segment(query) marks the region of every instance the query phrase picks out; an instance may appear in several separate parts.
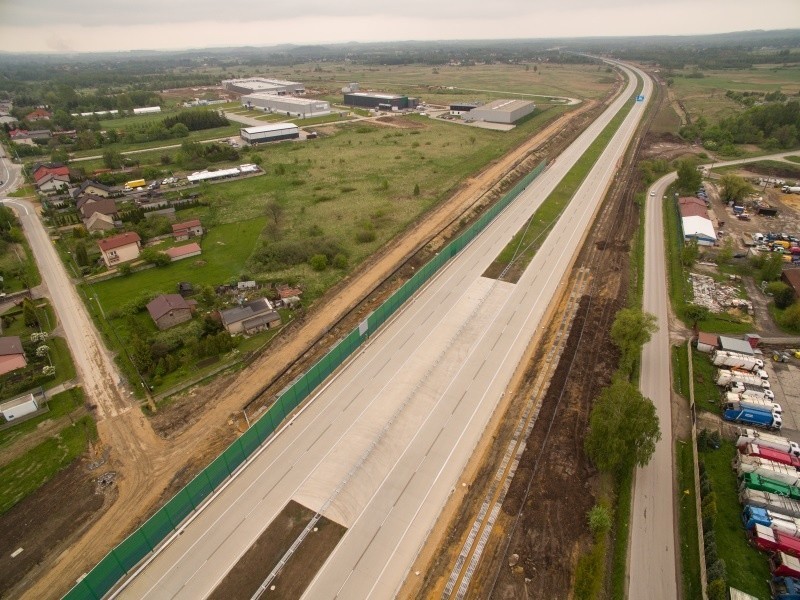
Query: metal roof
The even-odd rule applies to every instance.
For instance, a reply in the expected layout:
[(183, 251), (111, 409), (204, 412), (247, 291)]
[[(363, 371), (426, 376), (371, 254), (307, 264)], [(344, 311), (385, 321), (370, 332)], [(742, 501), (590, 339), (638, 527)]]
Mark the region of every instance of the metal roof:
[(737, 352), (742, 354), (753, 355), (754, 353), (753, 349), (747, 341), (741, 339), (723, 336), (719, 335), (719, 341), (721, 349), (728, 351)]
[(709, 219), (699, 216), (690, 216), (686, 217), (682, 217), (682, 226), (684, 237), (698, 237), (707, 239), (711, 241), (716, 241), (717, 237), (713, 225)]
[(526, 107), (534, 103), (533, 102), (524, 100), (501, 99), (492, 101), (479, 107), (482, 110), (492, 110), (500, 112), (511, 112), (520, 108)]
[(35, 402), (36, 400), (33, 394), (31, 393), (20, 397), (12, 399), (0, 404), (0, 411), (4, 411), (33, 401)]
[(250, 135), (262, 133), (282, 131), (299, 130), (296, 124), (290, 123), (276, 123), (274, 124), (269, 124), (258, 126), (243, 128), (241, 131)]
[(24, 354), (24, 351), (22, 347), (20, 337), (18, 336), (8, 336), (4, 337), (0, 337), (0, 356)]

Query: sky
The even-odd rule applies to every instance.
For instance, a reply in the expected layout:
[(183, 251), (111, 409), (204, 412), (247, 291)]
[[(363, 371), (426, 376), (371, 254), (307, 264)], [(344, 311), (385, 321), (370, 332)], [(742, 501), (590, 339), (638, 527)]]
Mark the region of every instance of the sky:
[(251, 45), (268, 46), (285, 43), (304, 44), (412, 40), (497, 39), (601, 36), (629, 36), (702, 34), (765, 29), (800, 28), (800, 0), (413, 0), (341, 0), (303, 0), (223, 2), (219, 0), (0, 0), (0, 52), (76, 52), (177, 49)]

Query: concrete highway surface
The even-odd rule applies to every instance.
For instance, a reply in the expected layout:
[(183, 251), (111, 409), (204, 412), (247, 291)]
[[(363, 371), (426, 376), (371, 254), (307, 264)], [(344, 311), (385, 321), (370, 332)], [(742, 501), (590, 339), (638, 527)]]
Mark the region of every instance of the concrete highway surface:
[[(476, 239), (389, 323), (381, 329), (249, 463), (147, 563), (118, 592), (122, 598), (200, 598), (208, 595), (291, 499), (297, 501), (347, 527), (346, 534), (313, 579), (304, 598), (393, 598), (460, 477), (513, 373), (566, 274), (643, 113), (645, 102), (637, 102), (517, 284), (482, 278), (482, 273), (574, 164), (617, 111), (629, 100), (637, 84), (630, 69), (625, 69), (631, 80), (623, 94)], [(652, 84), (645, 76), (645, 97), (649, 99)], [(320, 565), (307, 565), (313, 573)]]

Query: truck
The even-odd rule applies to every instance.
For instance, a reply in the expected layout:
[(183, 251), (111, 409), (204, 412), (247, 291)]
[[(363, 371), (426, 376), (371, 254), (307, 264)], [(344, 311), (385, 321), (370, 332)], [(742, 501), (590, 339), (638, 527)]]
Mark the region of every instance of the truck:
[(138, 179), (129, 181), (124, 184), (124, 188), (127, 190), (135, 190), (133, 189), (144, 187), (146, 183), (145, 179)]
[(769, 583), (770, 587), (771, 595), (772, 600), (800, 600), (800, 581), (792, 577), (778, 576), (772, 578)]
[(761, 525), (757, 524), (748, 532), (748, 538), (758, 549), (767, 552), (772, 552), (781, 551), (795, 557), (800, 557), (800, 539), (794, 538), (788, 535)]
[(791, 467), (756, 457), (746, 455), (738, 454), (733, 462), (733, 467), (740, 476), (747, 473), (754, 473), (786, 485), (800, 487), (800, 472)]
[(763, 369), (764, 365), (763, 360), (744, 354), (735, 352), (720, 350), (716, 350), (712, 355), (712, 361), (715, 366), (722, 367), (735, 367), (744, 369), (751, 371), (758, 369)]
[(750, 384), (767, 388), (771, 387), (770, 386), (769, 382), (756, 375), (744, 372), (743, 371), (739, 372), (726, 369), (719, 369), (715, 379), (715, 383), (720, 386), (726, 386), (733, 382), (737, 382), (745, 384)]
[(779, 576), (800, 578), (800, 559), (789, 555), (779, 550), (771, 556), (769, 560), (770, 566), (770, 570), (773, 576)]
[(788, 516), (796, 517), (800, 517), (800, 502), (783, 496), (768, 492), (744, 487), (739, 494), (739, 500), (741, 504), (748, 504), (765, 508), (772, 511), (779, 512)]
[(760, 426), (774, 430), (780, 430), (782, 423), (782, 419), (780, 415), (768, 410), (755, 409), (751, 407), (741, 405), (741, 402), (728, 402), (724, 405), (722, 416), (724, 420), (743, 424)]
[(800, 470), (800, 458), (789, 453), (760, 445), (756, 443), (748, 443), (739, 448), (739, 452), (744, 455), (755, 456), (791, 467)]
[(743, 384), (738, 382), (734, 382), (729, 384), (727, 389), (732, 392), (738, 393), (745, 396), (774, 400), (775, 396), (771, 389), (764, 388), (760, 385)]
[(757, 409), (765, 409), (782, 415), (782, 408), (780, 404), (765, 398), (760, 398), (753, 396), (745, 396), (732, 392), (727, 392), (723, 397), (723, 404), (730, 402), (739, 402), (743, 405), (750, 406)]
[(758, 444), (760, 447), (771, 448), (790, 454), (800, 458), (800, 445), (781, 436), (762, 432), (748, 428), (744, 428), (739, 431), (739, 437), (735, 445), (740, 448), (744, 445), (750, 443)]
[(739, 477), (741, 481), (740, 488), (740, 492), (745, 488), (761, 491), (776, 495), (782, 496), (796, 501), (800, 500), (800, 488), (788, 485), (771, 479), (755, 473), (746, 473)]
[(777, 513), (773, 513), (766, 509), (749, 505), (744, 507), (741, 517), (745, 529), (751, 529), (757, 524), (763, 525), (772, 529), (786, 534), (792, 537), (800, 539), (800, 519), (798, 519)]
[(782, 192), (786, 194), (792, 193), (796, 193), (800, 194), (800, 186), (792, 186), (786, 185), (782, 187)]

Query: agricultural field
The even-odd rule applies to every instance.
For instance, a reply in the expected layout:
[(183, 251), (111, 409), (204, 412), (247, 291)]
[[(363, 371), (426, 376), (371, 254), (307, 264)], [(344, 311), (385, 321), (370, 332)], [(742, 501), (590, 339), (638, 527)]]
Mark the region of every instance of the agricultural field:
[(796, 96), (800, 91), (800, 65), (758, 65), (746, 70), (727, 70), (703, 72), (703, 77), (686, 77), (695, 71), (689, 68), (674, 73), (671, 89), (678, 101), (682, 102), (692, 119), (702, 116), (711, 122), (736, 114), (743, 109), (742, 105), (725, 96), (728, 90), (740, 92), (753, 91), (766, 93), (780, 91), (789, 96)]

